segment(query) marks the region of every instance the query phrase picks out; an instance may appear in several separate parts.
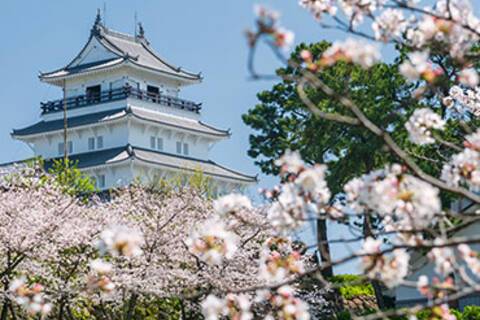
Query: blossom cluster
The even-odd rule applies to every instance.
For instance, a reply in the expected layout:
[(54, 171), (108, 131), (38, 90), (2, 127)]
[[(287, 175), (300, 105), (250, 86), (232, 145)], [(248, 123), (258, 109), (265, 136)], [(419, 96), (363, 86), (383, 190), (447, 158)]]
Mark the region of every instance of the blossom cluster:
[(310, 167), (305, 164), (297, 152), (287, 151), (281, 158), (276, 161), (276, 165), (279, 166), (281, 176), (286, 180), (280, 187), (265, 193), (267, 197), (272, 199), (273, 203), (268, 210), (268, 218), (270, 222), (277, 231), (281, 233), (287, 233), (297, 228), (303, 224), (307, 218), (309, 213), (318, 214), (324, 212), (330, 198), (331, 194), (326, 182), (325, 177), (327, 168), (323, 165), (317, 165)]
[(469, 0), (457, 0), (453, 1), (447, 0), (441, 0), (436, 3), (435, 8), (427, 8), (425, 11), (432, 14), (425, 14), (414, 24), (408, 29), (406, 37), (410, 44), (416, 48), (422, 48), (434, 42), (441, 43), (448, 49), (448, 52), (453, 58), (462, 59), (465, 53), (469, 51), (478, 39), (477, 33), (470, 31), (476, 29), (480, 24), (479, 19), (474, 15), (471, 4)]
[(286, 49), (290, 48), (294, 40), (294, 34), (293, 32), (282, 27), (279, 23), (280, 14), (276, 11), (272, 10), (260, 5), (255, 5), (254, 10), (257, 20), (257, 31), (247, 31), (247, 36), (249, 44), (252, 48), (260, 37), (265, 37), (268, 43), (276, 47)]
[(128, 257), (137, 256), (142, 253), (141, 249), (141, 245), (143, 241), (142, 235), (134, 230), (122, 225), (114, 225), (104, 230), (100, 235), (100, 241), (97, 242), (97, 246), (102, 253), (108, 252), (113, 255), (118, 256), (124, 256)]
[(310, 320), (310, 315), (308, 309), (308, 305), (300, 299), (295, 297), (295, 290), (293, 287), (285, 285), (280, 287), (274, 292), (260, 292), (258, 299), (260, 300), (264, 299), (269, 302), (272, 307), (272, 311), (264, 318), (267, 320), (281, 319)]
[(333, 16), (337, 13), (337, 7), (335, 6), (336, 0), (299, 0), (299, 4), (303, 7), (310, 11), (314, 17), (318, 20), (320, 20), (321, 19), (323, 14), (326, 13)]
[(386, 285), (391, 288), (399, 285), (408, 274), (408, 270), (410, 257), (405, 249), (394, 249), (391, 257), (390, 257), (382, 253), (381, 248), (382, 241), (378, 239), (376, 240), (370, 237), (364, 241), (362, 253), (363, 254), (362, 261), (362, 267), (365, 275), (372, 279), (377, 279), (382, 281)]
[(343, 187), (346, 195), (346, 206), (350, 209), (360, 214), (370, 211), (381, 216), (387, 230), (393, 230), (404, 231), (421, 229), (428, 226), (434, 222), (436, 214), (441, 214), (441, 206), (438, 189), (420, 179), (406, 173), (400, 165), (393, 165), (382, 170), (376, 170), (359, 178), (355, 178), (350, 181)]
[(445, 129), (445, 122), (439, 115), (428, 108), (424, 108), (420, 109), (416, 109), (405, 125), (406, 128), (409, 134), (409, 137), (412, 142), (420, 145), (431, 144), (435, 142), (435, 140), (432, 136), (432, 129), (441, 130)]
[(400, 39), (407, 28), (408, 27), (408, 23), (402, 11), (397, 9), (386, 9), (378, 16), (372, 24), (372, 28), (374, 32), (376, 40), (381, 40), (386, 42), (392, 39)]
[(437, 78), (443, 74), (442, 69), (433, 65), (429, 60), (429, 51), (416, 51), (408, 54), (408, 60), (404, 61), (399, 67), (400, 73), (408, 79), (413, 81), (418, 79), (422, 79), (432, 84)]
[(186, 244), (190, 247), (190, 251), (208, 264), (221, 264), (224, 259), (232, 259), (237, 249), (238, 238), (234, 232), (228, 230), (225, 224), (222, 220), (213, 218), (213, 219), (207, 221), (192, 233), (191, 237), (187, 239)]
[(222, 316), (231, 319), (248, 320), (253, 319), (253, 315), (250, 310), (251, 304), (251, 300), (247, 295), (243, 294), (235, 295), (237, 294), (229, 294), (223, 299), (219, 298), (213, 295), (210, 295), (201, 303), (202, 311), (206, 319), (207, 320), (216, 320), (221, 318)]
[(480, 190), (480, 129), (475, 132), (465, 137), (465, 141), (464, 143), (465, 149), (461, 152), (452, 156), (449, 162), (445, 163), (442, 170), (441, 178), (449, 184), (453, 186), (465, 185), (472, 190), (476, 191)]
[(104, 293), (111, 293), (115, 289), (115, 285), (111, 279), (110, 276), (112, 272), (113, 268), (112, 264), (104, 261), (100, 259), (90, 261), (90, 265), (91, 273), (88, 278), (87, 285), (90, 290), (94, 292), (98, 290)]
[(418, 8), (423, 14), (419, 16), (414, 14), (407, 17), (404, 13), (410, 8), (416, 9), (414, 1), (407, 1), (405, 6), (399, 4), (395, 7), (388, 5), (386, 0), (299, 0), (299, 4), (313, 15), (317, 21), (323, 19), (323, 15), (335, 16), (340, 8), (349, 21), (344, 23), (350, 26), (350, 30), (354, 30), (368, 17), (372, 19), (373, 38), (386, 42), (392, 40), (406, 44), (417, 50), (423, 50), (433, 43), (440, 43), (452, 57), (462, 60), (465, 54), (478, 40), (478, 33), (472, 30), (478, 30), (480, 21), (474, 14), (473, 8), (469, 0), (442, 0), (436, 1), (435, 6), (431, 7)]
[(40, 283), (34, 283), (29, 286), (26, 282), (26, 278), (22, 277), (13, 280), (9, 286), (9, 290), (14, 299), (20, 306), (24, 307), (29, 314), (34, 315), (39, 314), (44, 316), (50, 313), (52, 309), (52, 304), (48, 302), (48, 298), (43, 294), (44, 288)]
[(298, 251), (293, 250), (291, 241), (289, 238), (273, 237), (266, 240), (261, 255), (259, 263), (259, 277), (269, 283), (277, 283), (284, 281), (292, 276), (300, 274), (304, 272), (304, 263), (301, 255)]
[(312, 71), (320, 70), (322, 67), (331, 66), (340, 61), (357, 64), (366, 69), (370, 68), (380, 60), (381, 56), (378, 48), (375, 46), (366, 42), (353, 39), (349, 39), (340, 42), (336, 42), (326, 50), (318, 61), (314, 61), (311, 53), (307, 50), (303, 50), (301, 53), (301, 57), (306, 64), (308, 69)]
[(469, 89), (465, 90), (458, 86), (452, 86), (449, 91), (449, 96), (445, 97), (443, 103), (448, 107), (455, 107), (461, 114), (464, 110), (469, 112), (476, 117), (480, 117), (480, 88), (476, 87), (473, 89)]

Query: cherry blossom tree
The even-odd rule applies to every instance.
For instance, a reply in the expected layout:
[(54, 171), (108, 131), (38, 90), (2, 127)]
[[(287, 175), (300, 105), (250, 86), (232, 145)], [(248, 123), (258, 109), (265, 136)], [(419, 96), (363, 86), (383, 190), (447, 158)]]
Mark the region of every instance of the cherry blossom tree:
[[(0, 202), (0, 251), (3, 309), (0, 317), (6, 320), (9, 313), (15, 318), (15, 308), (12, 301), (16, 301), (31, 313), (49, 313), (54, 303), (61, 311), (73, 294), (78, 292), (82, 289), (75, 276), (93, 253), (88, 248), (92, 238), (102, 226), (101, 222), (81, 200), (65, 193), (61, 185), (35, 165), (25, 167), (10, 175), (1, 178)], [(47, 293), (48, 299), (44, 298)]]

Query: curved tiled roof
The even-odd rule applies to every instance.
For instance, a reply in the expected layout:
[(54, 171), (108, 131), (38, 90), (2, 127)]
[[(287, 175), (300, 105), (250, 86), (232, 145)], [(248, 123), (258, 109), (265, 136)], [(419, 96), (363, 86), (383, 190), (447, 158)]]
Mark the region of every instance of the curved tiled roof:
[[(117, 32), (109, 29), (97, 20), (93, 28), (88, 42), (73, 61), (65, 67), (54, 71), (40, 74), (40, 78), (47, 81), (76, 74), (101, 70), (116, 66), (121, 64), (130, 63), (136, 66), (159, 72), (183, 79), (193, 81), (201, 81), (201, 75), (184, 70), (180, 67), (177, 67), (167, 62), (157, 54), (143, 36), (133, 36)], [(74, 65), (74, 63), (85, 51), (89, 44), (94, 38), (108, 51), (113, 54), (116, 58), (79, 65)]]
[[(132, 159), (170, 169), (188, 172), (192, 172), (200, 170), (205, 174), (210, 176), (234, 180), (246, 183), (253, 183), (257, 181), (256, 176), (247, 175), (222, 166), (210, 160), (206, 160), (178, 155), (127, 145), (128, 146), (72, 155), (68, 158), (73, 161), (78, 161), (78, 167), (81, 169), (106, 165), (110, 165), (123, 162)], [(47, 167), (52, 164), (52, 160), (46, 162)]]
[[(197, 120), (177, 117), (157, 112), (148, 111), (147, 109), (135, 107), (128, 107), (74, 117), (68, 119), (68, 128), (74, 128), (86, 125), (105, 123), (111, 121), (118, 120), (128, 115), (140, 120), (188, 131), (219, 137), (226, 137), (230, 135), (230, 131), (215, 128)], [(41, 121), (31, 126), (21, 129), (13, 130), (12, 136), (26, 136), (62, 130), (64, 129), (64, 123), (63, 119), (48, 121)]]
[[(127, 115), (125, 108), (121, 109), (111, 110), (102, 112), (94, 113), (76, 117), (69, 118), (67, 122), (69, 128), (73, 128), (85, 125), (89, 125), (119, 119)], [(64, 119), (57, 119), (59, 120), (45, 121), (41, 121), (37, 123), (27, 127), (20, 129), (14, 129), (12, 133), (13, 136), (26, 136), (56, 131), (63, 130), (64, 126)]]

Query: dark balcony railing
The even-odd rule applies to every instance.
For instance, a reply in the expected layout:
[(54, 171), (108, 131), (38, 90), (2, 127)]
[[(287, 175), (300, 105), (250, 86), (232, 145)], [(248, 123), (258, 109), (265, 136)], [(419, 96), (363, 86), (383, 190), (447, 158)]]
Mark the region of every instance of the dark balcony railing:
[(128, 86), (124, 86), (126, 87), (106, 91), (102, 91), (99, 95), (81, 95), (58, 100), (41, 103), (42, 114), (46, 114), (59, 111), (63, 111), (65, 102), (68, 110), (99, 104), (122, 100), (130, 97), (137, 99), (151, 102), (166, 106), (189, 111), (199, 113), (202, 105), (196, 103), (174, 97), (161, 94), (154, 94)]

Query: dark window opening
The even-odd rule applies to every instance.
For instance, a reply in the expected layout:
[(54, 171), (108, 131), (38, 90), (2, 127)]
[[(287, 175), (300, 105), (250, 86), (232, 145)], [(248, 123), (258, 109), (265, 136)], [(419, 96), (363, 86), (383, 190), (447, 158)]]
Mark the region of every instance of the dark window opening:
[(157, 101), (159, 97), (160, 91), (158, 87), (148, 85), (147, 88), (147, 94), (154, 102), (158, 102)]
[(101, 85), (97, 85), (95, 86), (91, 86), (86, 88), (86, 97), (88, 102), (91, 103), (95, 103), (100, 102), (101, 90)]

